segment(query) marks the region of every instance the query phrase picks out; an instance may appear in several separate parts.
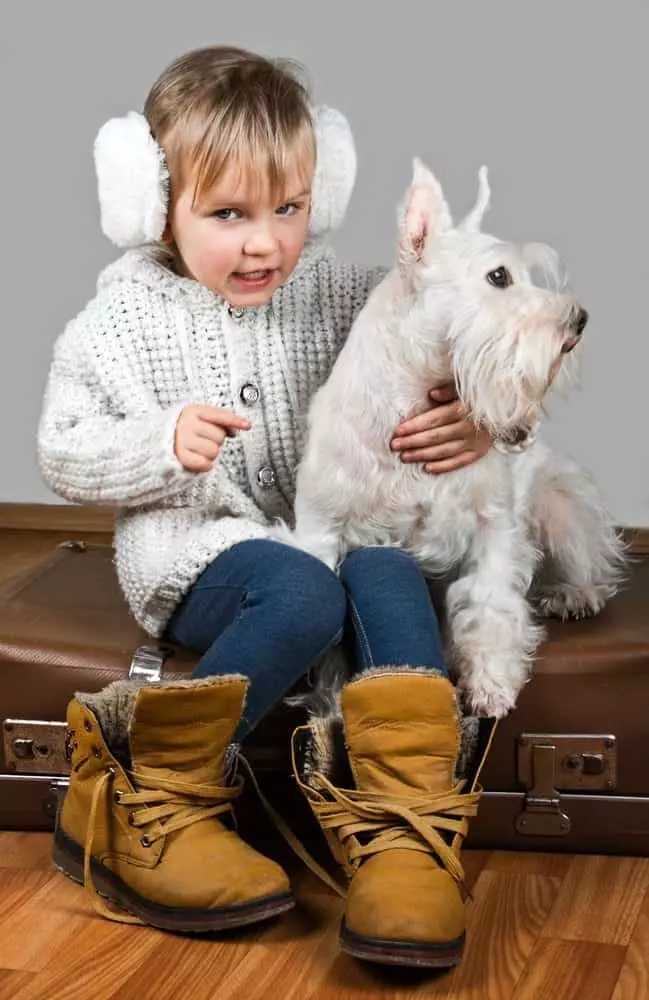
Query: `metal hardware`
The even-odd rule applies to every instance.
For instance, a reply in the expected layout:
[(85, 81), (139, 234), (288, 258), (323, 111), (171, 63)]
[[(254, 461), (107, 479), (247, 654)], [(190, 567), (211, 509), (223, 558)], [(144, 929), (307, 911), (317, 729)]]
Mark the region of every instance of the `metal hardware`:
[(605, 767), (606, 765), (602, 754), (594, 754), (584, 753), (582, 756), (582, 769), (584, 775), (599, 775), (604, 773)]
[(32, 720), (6, 719), (2, 726), (3, 753), (6, 770), (17, 773), (28, 774), (68, 774), (70, 767), (66, 751), (67, 725), (63, 722), (51, 722)]
[(270, 488), (276, 484), (276, 474), (271, 466), (264, 466), (258, 470), (257, 477), (256, 475), (257, 483), (263, 488)]
[(526, 836), (565, 836), (571, 830), (571, 820), (563, 810), (559, 792), (612, 790), (616, 786), (617, 766), (616, 737), (609, 735), (535, 734), (524, 733), (518, 739), (518, 779), (527, 790), (524, 807), (515, 822), (517, 831)]
[(43, 801), (43, 810), (46, 816), (53, 818), (61, 806), (69, 785), (68, 779), (61, 778), (54, 780), (49, 784), (46, 796)]
[(57, 548), (61, 549), (65, 549), (78, 552), (83, 552), (87, 551), (87, 543), (83, 541), (71, 540), (58, 543)]
[(249, 406), (256, 404), (259, 400), (260, 396), (260, 391), (258, 386), (251, 382), (247, 382), (242, 385), (239, 393), (239, 397), (242, 403)]
[(165, 663), (172, 651), (171, 647), (163, 645), (142, 645), (135, 650), (130, 664), (128, 676), (130, 680), (140, 680), (146, 683), (155, 683), (161, 680)]

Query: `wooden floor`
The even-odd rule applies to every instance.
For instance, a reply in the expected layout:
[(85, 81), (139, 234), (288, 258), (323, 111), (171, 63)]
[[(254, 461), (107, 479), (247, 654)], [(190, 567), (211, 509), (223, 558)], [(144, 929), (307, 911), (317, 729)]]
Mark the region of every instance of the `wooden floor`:
[[(53, 870), (50, 861), (50, 834), (0, 832), (0, 1000), (287, 1000), (363, 1000), (426, 997), (459, 1000), (649, 1000), (649, 859), (467, 852), (464, 859), (474, 894), (468, 906), (468, 943), (463, 963), (451, 974), (436, 975), (398, 972), (365, 965), (340, 953), (336, 939), (343, 903), (296, 864), (292, 869), (298, 906), (291, 914), (259, 931), (219, 938), (195, 939), (109, 922), (94, 914), (84, 890)], [(42, 532), (4, 532), (0, 534), (0, 582), (36, 562), (61, 536)]]

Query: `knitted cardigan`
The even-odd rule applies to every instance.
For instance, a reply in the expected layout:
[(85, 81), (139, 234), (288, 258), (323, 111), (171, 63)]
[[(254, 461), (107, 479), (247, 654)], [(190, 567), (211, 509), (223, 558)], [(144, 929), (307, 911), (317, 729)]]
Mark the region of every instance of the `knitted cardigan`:
[[(291, 278), (264, 307), (232, 311), (224, 300), (195, 281), (175, 274), (145, 248), (129, 251), (100, 274), (96, 296), (67, 326), (55, 343), (38, 431), (38, 460), (43, 477), (54, 492), (75, 503), (116, 505), (115, 558), (119, 582), (135, 619), (153, 637), (162, 635), (173, 611), (203, 570), (224, 550), (243, 540), (267, 537), (274, 518), (292, 521), (296, 469), (301, 453), (306, 413), (311, 398), (327, 377), (353, 321), (385, 271), (337, 263), (323, 241), (311, 238)], [(251, 419), (252, 429), (227, 439), (211, 471), (191, 473), (181, 466), (173, 452), (176, 420), (188, 403), (206, 403), (234, 410)]]

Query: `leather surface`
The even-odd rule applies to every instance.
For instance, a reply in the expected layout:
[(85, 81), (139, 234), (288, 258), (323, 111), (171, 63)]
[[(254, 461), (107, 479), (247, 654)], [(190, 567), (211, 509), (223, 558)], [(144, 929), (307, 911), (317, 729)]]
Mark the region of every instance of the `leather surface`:
[[(649, 733), (649, 557), (638, 557), (625, 589), (594, 620), (549, 623), (548, 638), (539, 650), (532, 681), (524, 688), (515, 711), (500, 724), (482, 777), (485, 788), (497, 791), (520, 791), (516, 775), (516, 741), (521, 733), (612, 733), (618, 740), (618, 785), (612, 794), (649, 796), (649, 771), (645, 765)], [(127, 674), (135, 648), (155, 643), (133, 621), (117, 584), (110, 547), (89, 546), (83, 551), (58, 547), (36, 570), (0, 590), (0, 718), (64, 719), (68, 702), (76, 690), (93, 691)], [(302, 719), (301, 713), (281, 708), (262, 723), (253, 738), (249, 756), (268, 769), (279, 767), (288, 774), (288, 738), (291, 726)], [(189, 675), (197, 658), (192, 652), (172, 647), (164, 671)]]

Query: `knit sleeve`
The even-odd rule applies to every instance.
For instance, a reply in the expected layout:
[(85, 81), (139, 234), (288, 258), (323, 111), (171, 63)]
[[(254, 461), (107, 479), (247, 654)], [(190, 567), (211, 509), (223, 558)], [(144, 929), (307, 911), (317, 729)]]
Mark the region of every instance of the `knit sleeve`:
[(113, 292), (111, 301), (96, 299), (70, 324), (56, 342), (46, 386), (38, 431), (37, 456), (41, 474), (53, 492), (73, 502), (125, 506), (153, 503), (177, 493), (195, 480), (197, 474), (185, 470), (175, 456), (173, 448), (176, 422), (185, 402), (165, 407), (160, 406), (153, 392), (146, 387), (126, 358), (121, 369), (112, 372), (105, 356), (91, 348), (109, 339), (113, 332), (106, 327), (107, 319), (117, 311), (127, 327), (129, 318), (128, 303), (116, 300)]

